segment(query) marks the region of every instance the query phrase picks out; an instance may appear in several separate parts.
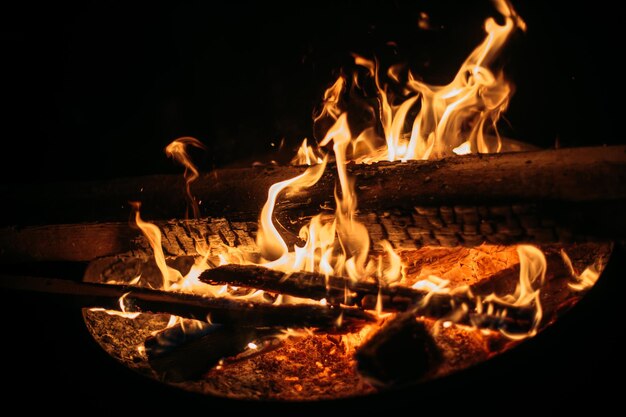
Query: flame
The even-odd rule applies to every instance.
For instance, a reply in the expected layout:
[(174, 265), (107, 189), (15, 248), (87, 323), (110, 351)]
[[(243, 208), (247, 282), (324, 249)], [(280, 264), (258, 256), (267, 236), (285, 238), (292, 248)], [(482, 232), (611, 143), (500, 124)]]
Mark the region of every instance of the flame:
[[(369, 77), (373, 78), (378, 96), (378, 118), (383, 131), (385, 146), (377, 151), (378, 137), (372, 127), (362, 131), (363, 135), (354, 140), (354, 147), (366, 147), (369, 151), (352, 159), (368, 163), (384, 160), (388, 161), (438, 158), (454, 153), (458, 154), (498, 152), (502, 150), (502, 142), (495, 125), (508, 105), (513, 89), (501, 72), (495, 74), (490, 67), (515, 29), (525, 30), (525, 23), (517, 14), (510, 3), (505, 0), (495, 0), (496, 8), (505, 20), (501, 26), (494, 18), (488, 18), (484, 25), (486, 36), (481, 44), (474, 49), (462, 64), (451, 82), (444, 86), (430, 85), (420, 80), (409, 70), (406, 82), (401, 83), (400, 66), (391, 66), (384, 76), (380, 63), (354, 54), (355, 64), (366, 69)], [(324, 106), (314, 123), (327, 116), (336, 121), (345, 110), (340, 97), (346, 89), (347, 80), (341, 75), (324, 95)], [(392, 93), (391, 85), (385, 82), (385, 78), (401, 86), (401, 90), (409, 97), (402, 97)], [(424, 14), (420, 16), (420, 26), (427, 25), (428, 16)], [(354, 77), (355, 87), (363, 84), (356, 73)], [(486, 134), (490, 129), (494, 132), (493, 136)], [(412, 126), (410, 130), (405, 129), (408, 125)]]
[[(253, 261), (237, 248), (223, 247), (219, 256), (219, 263), (253, 263), (287, 272), (304, 270), (329, 275), (346, 276), (353, 280), (374, 280), (382, 287), (402, 284), (406, 277), (402, 258), (388, 241), (372, 242), (365, 226), (357, 220), (358, 204), (354, 179), (349, 177), (347, 162), (405, 161), (481, 152), (497, 152), (504, 149), (495, 125), (508, 105), (513, 89), (501, 72), (494, 73), (490, 67), (515, 29), (525, 30), (525, 24), (506, 0), (495, 0), (496, 8), (504, 19), (501, 25), (492, 17), (485, 21), (485, 39), (467, 57), (450, 83), (442, 86), (428, 85), (410, 72), (404, 77), (399, 66), (392, 66), (385, 72), (378, 61), (354, 55), (355, 64), (363, 68), (374, 81), (378, 102), (377, 108), (369, 109), (376, 114), (384, 137), (378, 137), (376, 126), (368, 126), (353, 134), (349, 107), (341, 100), (344, 93), (354, 94), (365, 85), (356, 73), (351, 80), (342, 75), (325, 91), (323, 105), (313, 122), (329, 126), (318, 146), (311, 146), (305, 138), (291, 164), (309, 165), (302, 174), (272, 185), (260, 214), (256, 241), (261, 257)], [(431, 275), (411, 286), (429, 292), (422, 305), (427, 305), (436, 293), (464, 293), (476, 306), (476, 313), (485, 313), (506, 317), (506, 307), (527, 307), (534, 312), (531, 328), (524, 332), (516, 333), (500, 330), (508, 338), (518, 340), (535, 335), (542, 319), (540, 292), (545, 279), (546, 258), (535, 246), (521, 245), (517, 248), (520, 264), (519, 282), (513, 294), (500, 295), (492, 294), (483, 298), (473, 295), (468, 287), (450, 290), (448, 280)], [(300, 229), (298, 235), (304, 243), (290, 248), (277, 226), (274, 213), (280, 196), (312, 187), (322, 178), (330, 157), (321, 149), (331, 145), (337, 172), (334, 214), (323, 213), (312, 217), (309, 223)], [(235, 297), (228, 286), (210, 286), (199, 281), (199, 274), (211, 266), (209, 245), (202, 241), (195, 243), (199, 255), (186, 277), (167, 265), (161, 244), (161, 233), (156, 225), (143, 221), (139, 214), (139, 204), (135, 202), (135, 220), (153, 249), (156, 263), (163, 277), (162, 284), (164, 290), (197, 292), (215, 297)], [(195, 217), (199, 217), (199, 206), (191, 191), (191, 184), (199, 178), (199, 173), (186, 153), (187, 147), (205, 148), (196, 138), (182, 137), (166, 146), (166, 153), (185, 167), (186, 194)], [(439, 322), (445, 328), (470, 315), (469, 306), (464, 303)], [(574, 274), (576, 282), (571, 285), (573, 289), (589, 288), (597, 278), (597, 272), (589, 269), (578, 276)], [(236, 297), (248, 300), (263, 300), (263, 291), (252, 291)], [(277, 296), (273, 302), (314, 302), (293, 297)], [(390, 82), (402, 85), (403, 97), (393, 93)], [(376, 311), (382, 318), (383, 302), (379, 293)], [(370, 248), (379, 246), (383, 249), (377, 256), (370, 256)], [(428, 28), (428, 15), (419, 17), (424, 30)], [(248, 347), (254, 350), (259, 346), (251, 342)], [(324, 298), (319, 305), (329, 305)]]
[(310, 167), (302, 174), (298, 176), (272, 185), (268, 192), (268, 199), (263, 208), (261, 213), (257, 238), (257, 244), (264, 258), (270, 260), (282, 259), (288, 252), (287, 245), (276, 228), (273, 223), (273, 213), (276, 203), (278, 195), (285, 189), (290, 188), (295, 190), (312, 186), (319, 180), (324, 172), (326, 165), (326, 159), (324, 159), (321, 164)]
[(198, 202), (191, 193), (191, 184), (199, 178), (199, 171), (191, 161), (185, 147), (190, 146), (201, 149), (206, 149), (206, 147), (198, 140), (192, 137), (181, 137), (171, 142), (165, 149), (166, 155), (183, 165), (185, 169), (184, 173), (186, 192), (189, 203), (192, 208), (194, 218), (200, 218), (200, 212)]
[(577, 275), (570, 258), (564, 250), (561, 250), (561, 254), (562, 258), (569, 269), (574, 282), (567, 284), (572, 290), (581, 292), (586, 291), (594, 285), (598, 279), (603, 268), (603, 263), (601, 259), (598, 259), (594, 264), (589, 266), (581, 273)]
[(317, 154), (319, 153), (314, 147), (307, 144), (307, 139), (305, 138), (302, 143), (298, 150), (296, 155), (291, 161), (291, 165), (310, 165), (319, 164), (323, 162), (323, 158)]
[(545, 281), (547, 265), (545, 256), (541, 250), (536, 247), (529, 245), (518, 245), (517, 250), (520, 261), (520, 267), (519, 282), (514, 293), (500, 297), (494, 294), (485, 297), (484, 302), (488, 304), (492, 301), (496, 301), (517, 307), (525, 307), (530, 306), (534, 308), (535, 312), (531, 328), (525, 333), (511, 333), (504, 329), (500, 330), (504, 335), (514, 340), (518, 340), (533, 336), (537, 333), (543, 314), (540, 297), (540, 291)]
[(346, 166), (346, 152), (351, 136), (347, 121), (347, 114), (343, 113), (339, 117), (319, 145), (324, 146), (332, 141), (334, 151), (339, 182), (339, 189), (335, 190), (337, 229), (337, 234), (346, 262), (346, 271), (352, 279), (364, 278), (364, 268), (369, 250), (370, 242), (368, 232), (364, 225), (355, 220), (357, 201), (353, 181), (348, 178)]
[(162, 287), (164, 290), (168, 290), (172, 283), (178, 282), (182, 277), (179, 271), (170, 267), (166, 263), (165, 256), (163, 251), (161, 233), (158, 227), (152, 223), (145, 222), (141, 217), (139, 211), (141, 204), (138, 202), (131, 202), (135, 215), (135, 222), (147, 239), (153, 251), (155, 261), (162, 275)]

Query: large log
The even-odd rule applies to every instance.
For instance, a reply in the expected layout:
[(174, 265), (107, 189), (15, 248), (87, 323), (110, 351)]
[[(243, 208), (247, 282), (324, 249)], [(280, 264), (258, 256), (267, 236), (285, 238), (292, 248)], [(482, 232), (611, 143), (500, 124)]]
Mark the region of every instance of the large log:
[[(438, 161), (417, 161), (347, 166), (356, 181), (360, 212), (359, 220), (365, 224), (373, 240), (387, 239), (398, 249), (410, 249), (420, 245), (473, 246), (486, 242), (497, 244), (562, 242), (624, 238), (626, 234), (626, 158), (626, 146), (581, 148), (493, 155), (477, 155), (449, 158)], [(185, 211), (182, 178), (175, 176), (155, 176), (105, 182), (11, 187), (2, 187), (6, 200), (4, 223), (21, 224), (0, 229), (0, 261), (57, 260), (83, 261), (133, 250), (145, 251), (148, 245), (128, 224), (129, 200), (143, 200), (142, 213), (146, 220), (161, 219), (158, 223), (166, 237), (164, 241), (166, 254), (173, 256), (194, 255), (194, 242), (202, 239), (215, 248), (223, 244), (252, 250), (258, 216), (271, 184), (302, 173), (304, 167), (272, 167), (222, 169), (203, 176), (191, 189), (201, 202), (202, 213), (213, 217), (190, 222), (161, 220), (182, 216)], [(280, 197), (276, 210), (277, 223), (289, 244), (298, 242), (297, 233), (300, 226), (323, 207), (333, 207), (334, 170), (330, 166), (318, 184), (306, 191)], [(84, 221), (109, 223), (75, 224)]]
[[(399, 207), (469, 205), (473, 206), (552, 201), (562, 203), (610, 201), (624, 201), (626, 197), (626, 146), (575, 148), (512, 153), (457, 156), (435, 161), (384, 162), (373, 164), (348, 164), (348, 172), (356, 181), (360, 208), (366, 211), (391, 209)], [(6, 224), (41, 224), (98, 221), (126, 221), (130, 212), (129, 201), (143, 201), (144, 218), (161, 220), (182, 217), (185, 212), (184, 184), (182, 176), (161, 175), (95, 182), (2, 186), (0, 190), (10, 204), (3, 206), (5, 215), (2, 221)], [(201, 204), (202, 216), (224, 216), (234, 220), (255, 221), (266, 199), (269, 186), (302, 173), (307, 167), (279, 166), (264, 166), (251, 168), (221, 169), (202, 175), (190, 188)], [(318, 211), (320, 206), (332, 205), (336, 174), (332, 164), (312, 189), (283, 198), (278, 207), (299, 211)]]
[(168, 292), (132, 286), (78, 282), (60, 279), (25, 276), (11, 277), (0, 275), (0, 289), (36, 292), (74, 298), (82, 307), (98, 307), (120, 311), (120, 297), (124, 296), (124, 305), (127, 312), (143, 312), (172, 314), (186, 318), (228, 325), (255, 327), (269, 326), (290, 327), (314, 327), (335, 328), (338, 322), (349, 324), (354, 322), (375, 321), (374, 317), (360, 310), (334, 307), (330, 308), (314, 305), (276, 305), (256, 303), (232, 299), (212, 298), (186, 293)]

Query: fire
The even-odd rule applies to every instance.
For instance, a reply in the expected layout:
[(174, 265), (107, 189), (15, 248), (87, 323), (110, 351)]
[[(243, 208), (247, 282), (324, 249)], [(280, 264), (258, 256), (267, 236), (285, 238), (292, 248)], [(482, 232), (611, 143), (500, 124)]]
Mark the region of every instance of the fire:
[(268, 198), (261, 212), (257, 242), (263, 257), (271, 261), (281, 260), (288, 254), (288, 249), (286, 244), (273, 223), (273, 212), (278, 195), (285, 189), (290, 188), (295, 190), (312, 186), (320, 179), (326, 166), (325, 159), (321, 164), (309, 168), (302, 174), (296, 177), (275, 184), (270, 187), (268, 194)]
[(162, 236), (158, 227), (151, 223), (146, 222), (141, 218), (139, 210), (141, 204), (137, 202), (131, 203), (135, 213), (135, 222), (149, 242), (153, 250), (155, 261), (162, 275), (162, 288), (166, 290), (170, 289), (171, 285), (178, 282), (182, 277), (179, 271), (167, 265), (162, 246)]
[(319, 153), (314, 147), (307, 144), (307, 139), (305, 138), (302, 143), (298, 150), (296, 155), (291, 161), (291, 165), (310, 165), (319, 164), (323, 162), (323, 157), (319, 156)]
[[(384, 147), (377, 147), (380, 140), (373, 127), (365, 128), (357, 138), (351, 138), (353, 160), (370, 163), (385, 160), (389, 161), (438, 158), (452, 154), (500, 152), (504, 147), (495, 125), (507, 107), (513, 91), (511, 84), (505, 80), (502, 72), (495, 73), (490, 67), (515, 29), (525, 30), (525, 23), (516, 13), (508, 1), (499, 0), (494, 3), (504, 19), (504, 24), (498, 24), (494, 18), (488, 18), (485, 23), (486, 38), (467, 57), (450, 83), (442, 86), (428, 84), (422, 81), (409, 70), (405, 81), (398, 66), (391, 66), (385, 73), (378, 61), (354, 55), (355, 65), (367, 69), (367, 76), (374, 80), (379, 106), (371, 109), (372, 114), (377, 114), (383, 133)], [(317, 122), (328, 117), (336, 121), (347, 106), (341, 101), (341, 96), (348, 88), (348, 80), (341, 75), (324, 95), (324, 107), (314, 121)], [(356, 72), (350, 93), (357, 91), (363, 83)], [(392, 83), (400, 86), (407, 96), (400, 96), (392, 93)], [(420, 17), (420, 22), (427, 22), (425, 15)], [(493, 131), (493, 135), (488, 134), (489, 129)], [(415, 116), (410, 115), (417, 109)], [(410, 124), (410, 130), (405, 129)]]
[(540, 293), (541, 288), (545, 281), (545, 278), (547, 266), (546, 259), (542, 251), (533, 246), (527, 245), (520, 245), (517, 247), (520, 263), (520, 279), (514, 293), (500, 297), (494, 294), (485, 298), (485, 303), (489, 303), (493, 301), (498, 301), (513, 306), (532, 306), (535, 312), (531, 328), (525, 333), (518, 334), (509, 332), (505, 330), (500, 330), (506, 336), (512, 339), (521, 339), (534, 336), (541, 322), (543, 314), (541, 306)]
[[(291, 164), (308, 166), (302, 174), (271, 185), (259, 217), (256, 241), (260, 257), (251, 257), (235, 248), (220, 247), (219, 263), (256, 264), (286, 272), (305, 271), (347, 277), (355, 281), (374, 281), (381, 287), (400, 285), (406, 282), (406, 269), (401, 256), (387, 240), (372, 242), (365, 225), (358, 221), (358, 201), (354, 179), (350, 177), (347, 168), (348, 162), (365, 163), (438, 158), (455, 154), (500, 152), (506, 148), (496, 129), (496, 124), (508, 105), (514, 89), (502, 73), (490, 68), (515, 29), (525, 30), (525, 23), (506, 0), (494, 2), (503, 19), (502, 25), (492, 18), (485, 20), (485, 39), (467, 57), (449, 84), (441, 86), (429, 85), (411, 72), (402, 75), (399, 66), (392, 66), (385, 72), (379, 61), (354, 55), (355, 65), (366, 69), (366, 73), (374, 82), (379, 106), (370, 109), (372, 114), (378, 114), (377, 126), (358, 127), (351, 125), (350, 110), (342, 98), (345, 93), (356, 94), (363, 84), (358, 72), (350, 79), (341, 75), (325, 93), (322, 107), (313, 122), (330, 126), (317, 146), (311, 145), (305, 138)], [(462, 293), (477, 307), (472, 312), (467, 304), (460, 305), (440, 323), (444, 329), (473, 313), (485, 313), (506, 319), (507, 307), (526, 307), (534, 312), (530, 328), (522, 333), (499, 329), (508, 338), (516, 340), (535, 335), (543, 319), (540, 293), (546, 274), (546, 258), (539, 248), (521, 244), (517, 249), (520, 268), (519, 282), (513, 294), (492, 294), (483, 298), (473, 295), (469, 288), (449, 289), (447, 280), (432, 275), (413, 284), (412, 288), (430, 292), (421, 305), (426, 307), (437, 293)], [(297, 233), (304, 244), (289, 247), (277, 226), (274, 211), (280, 198), (315, 186), (330, 165), (336, 169), (335, 206), (334, 214), (322, 213), (315, 216)], [(236, 297), (264, 301), (262, 290), (234, 295), (234, 289), (227, 286), (210, 286), (199, 281), (198, 276), (205, 270), (215, 266), (209, 259), (210, 249), (204, 241), (195, 246), (199, 255), (186, 277), (167, 265), (161, 244), (161, 233), (156, 225), (143, 220), (139, 214), (139, 205), (135, 204), (135, 222), (151, 244), (156, 263), (162, 275), (162, 286), (164, 290), (195, 292), (214, 297)], [(172, 142), (164, 151), (184, 166), (186, 196), (195, 218), (201, 218), (199, 203), (191, 193), (191, 184), (199, 178), (199, 172), (186, 151), (188, 147), (205, 148), (196, 138), (183, 137)], [(585, 289), (594, 284), (597, 275), (592, 269), (575, 276), (572, 289)], [(273, 302), (313, 302), (308, 300), (279, 296)], [(392, 94), (391, 83), (399, 84), (405, 96)], [(379, 293), (376, 311), (382, 318), (383, 302)], [(428, 16), (422, 15), (419, 24), (428, 27)], [(324, 306), (329, 303), (324, 299), (317, 303)], [(258, 349), (251, 341), (249, 349)], [(325, 151), (332, 147), (332, 156)]]
[(594, 264), (588, 267), (581, 273), (577, 275), (570, 258), (564, 250), (561, 250), (561, 256), (569, 269), (573, 280), (569, 285), (570, 288), (575, 291), (586, 291), (594, 285), (598, 279), (603, 268), (602, 260), (598, 259)]
[(198, 140), (192, 137), (181, 137), (170, 143), (165, 149), (166, 155), (172, 158), (184, 166), (185, 170), (184, 173), (186, 192), (187, 197), (193, 212), (194, 218), (200, 218), (199, 204), (191, 192), (191, 184), (199, 178), (199, 171), (191, 161), (185, 147), (190, 146), (201, 149), (206, 149), (204, 145)]

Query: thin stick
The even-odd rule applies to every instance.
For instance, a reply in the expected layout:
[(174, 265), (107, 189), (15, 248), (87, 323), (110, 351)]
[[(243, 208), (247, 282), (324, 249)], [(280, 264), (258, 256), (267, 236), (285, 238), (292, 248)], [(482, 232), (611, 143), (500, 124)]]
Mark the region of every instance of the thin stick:
[[(15, 290), (44, 293), (72, 297), (83, 307), (101, 307), (107, 309), (120, 310), (121, 301), (126, 312), (143, 312), (171, 314), (187, 318), (229, 325), (260, 327), (265, 326), (334, 328), (341, 320), (345, 324), (359, 322), (376, 321), (373, 316), (360, 310), (333, 306), (307, 305), (275, 305), (249, 302), (232, 299), (212, 298), (191, 294), (164, 291), (128, 286), (77, 282), (59, 279), (26, 276), (14, 277), (0, 275), (0, 288), (11, 290)], [(124, 295), (123, 301), (118, 300)]]

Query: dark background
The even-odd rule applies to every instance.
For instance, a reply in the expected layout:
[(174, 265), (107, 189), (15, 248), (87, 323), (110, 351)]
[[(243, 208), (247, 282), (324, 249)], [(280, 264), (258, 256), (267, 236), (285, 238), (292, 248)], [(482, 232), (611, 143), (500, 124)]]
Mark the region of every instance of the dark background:
[[(429, 81), (447, 83), (467, 54), (483, 39), (483, 18), (494, 13), (489, 1), (344, 2), (318, 1), (277, 4), (234, 2), (217, 6), (214, 2), (135, 3), (94, 1), (42, 5), (2, 6), (0, 30), (0, 134), (2, 138), (0, 183), (109, 178), (181, 171), (162, 152), (172, 139), (189, 134), (205, 142), (209, 151), (195, 155), (204, 170), (241, 161), (270, 160), (283, 137), (287, 149), (295, 147), (303, 137), (311, 137), (311, 115), (325, 88), (334, 81), (340, 68), (350, 62), (350, 52), (405, 60)], [(317, 410), (323, 407), (367, 414), (408, 406), (416, 414), (431, 408), (509, 413), (538, 410), (558, 411), (608, 407), (621, 402), (611, 378), (624, 378), (624, 359), (618, 340), (625, 334), (618, 307), (625, 267), (619, 261), (577, 312), (509, 355), (457, 377), (375, 398), (286, 408), (289, 412)], [(502, 60), (507, 76), (518, 87), (502, 129), (509, 136), (544, 147), (573, 146), (623, 143), (621, 107), (611, 104), (621, 96), (622, 16), (607, 2), (514, 2), (528, 26), (528, 33), (515, 35)], [(9, 294), (0, 306), (3, 315), (1, 379), (8, 388), (0, 391), (1, 405), (16, 405), (22, 409), (77, 410), (92, 414), (138, 411), (217, 412), (220, 407), (259, 412), (280, 406), (229, 402), (191, 396), (144, 379), (116, 364), (89, 338), (77, 308), (45, 298)], [(417, 30), (418, 11), (428, 12), (434, 31)]]
[[(237, 161), (269, 160), (283, 138), (287, 148), (293, 148), (305, 137), (312, 137), (311, 111), (320, 103), (323, 92), (336, 78), (340, 68), (350, 63), (350, 52), (382, 57), (384, 62), (408, 62), (413, 71), (433, 83), (448, 83), (466, 56), (484, 38), (483, 20), (496, 13), (488, 0), (462, 2), (429, 0), (364, 2), (360, 1), (316, 1), (279, 4), (272, 2), (228, 2), (217, 6), (211, 2), (136, 3), (93, 1), (75, 3), (25, 4), (3, 11), (0, 26), (0, 53), (2, 57), (0, 132), (3, 142), (0, 182), (92, 179), (181, 171), (164, 156), (163, 148), (176, 137), (194, 135), (208, 146), (207, 153), (195, 155), (203, 170)], [(502, 60), (507, 77), (518, 87), (502, 127), (506, 135), (544, 147), (553, 147), (558, 138), (561, 146), (623, 143), (618, 109), (611, 104), (623, 89), (620, 80), (620, 18), (607, 3), (539, 2), (516, 2), (516, 7), (528, 24), (528, 32), (515, 34)], [(433, 30), (423, 31), (416, 26), (420, 10), (428, 13)], [(392, 40), (398, 47), (385, 45)]]

